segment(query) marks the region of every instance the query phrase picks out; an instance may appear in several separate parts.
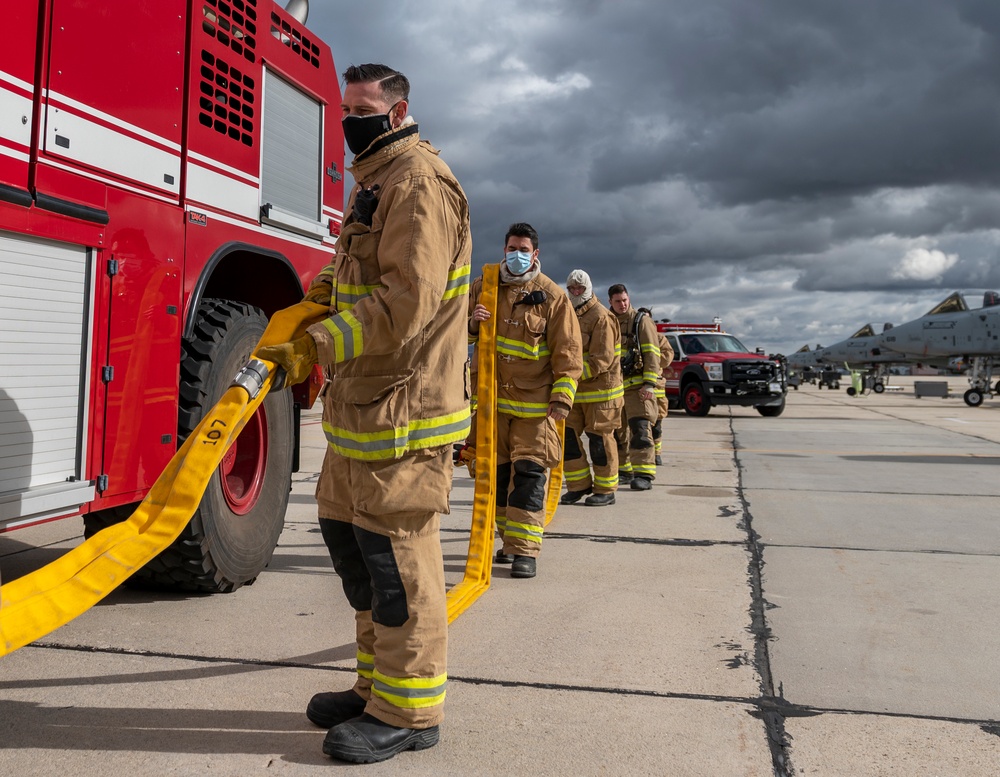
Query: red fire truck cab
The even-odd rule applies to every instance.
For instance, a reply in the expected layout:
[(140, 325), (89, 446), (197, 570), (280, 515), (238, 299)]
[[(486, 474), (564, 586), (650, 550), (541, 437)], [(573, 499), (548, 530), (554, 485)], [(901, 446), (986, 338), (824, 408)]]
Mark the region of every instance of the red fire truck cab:
[(779, 416), (784, 410), (787, 391), (786, 373), (782, 362), (750, 351), (734, 336), (723, 331), (721, 321), (717, 319), (710, 324), (657, 323), (658, 331), (665, 334), (674, 352), (674, 360), (671, 365), (673, 375), (667, 378), (665, 388), (669, 403), (674, 407), (681, 406), (690, 416), (706, 416), (713, 405), (753, 406), (762, 416)]
[[(329, 260), (342, 221), (343, 159), (338, 80), (329, 48), (273, 0), (19, 0), (4, 9), (5, 43), (0, 70), (0, 531), (81, 514), (88, 534), (129, 515), (202, 415), (226, 389), (257, 341), (270, 314), (301, 300), (304, 287)], [(174, 546), (141, 572), (147, 582), (205, 591), (228, 591), (253, 580), (270, 559), (283, 523), (293, 469), (297, 466), (297, 408), (310, 403), (309, 390), (271, 394), (220, 467), (190, 525)]]

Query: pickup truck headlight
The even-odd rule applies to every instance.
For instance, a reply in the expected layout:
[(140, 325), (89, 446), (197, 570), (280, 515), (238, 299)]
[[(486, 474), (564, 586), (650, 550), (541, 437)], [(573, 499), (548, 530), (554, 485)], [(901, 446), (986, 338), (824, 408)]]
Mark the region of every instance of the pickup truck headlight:
[(709, 380), (714, 381), (723, 381), (723, 365), (720, 363), (711, 363), (706, 365), (706, 372)]

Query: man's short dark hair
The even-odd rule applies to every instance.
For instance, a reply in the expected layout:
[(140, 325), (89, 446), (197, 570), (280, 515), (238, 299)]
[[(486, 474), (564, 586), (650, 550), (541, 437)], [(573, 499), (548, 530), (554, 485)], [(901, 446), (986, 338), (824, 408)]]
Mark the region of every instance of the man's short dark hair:
[(534, 250), (537, 249), (539, 243), (537, 231), (528, 223), (518, 222), (510, 225), (504, 239), (505, 245), (511, 236), (526, 238), (530, 239)]
[(624, 284), (613, 284), (608, 290), (608, 295), (609, 301), (611, 297), (612, 297), (618, 294), (628, 294), (627, 289)]
[(393, 105), (401, 100), (409, 101), (410, 84), (405, 75), (382, 64), (369, 63), (356, 66), (352, 65), (347, 68), (342, 75), (345, 84), (378, 82), (380, 86), (380, 92), (383, 98)]

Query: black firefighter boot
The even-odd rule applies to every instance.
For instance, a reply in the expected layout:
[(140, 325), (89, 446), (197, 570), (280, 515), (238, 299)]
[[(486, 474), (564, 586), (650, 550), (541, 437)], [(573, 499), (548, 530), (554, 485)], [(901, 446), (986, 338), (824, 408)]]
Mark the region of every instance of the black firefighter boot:
[(605, 506), (614, 505), (616, 501), (614, 493), (608, 493), (606, 494), (595, 494), (588, 497), (585, 501), (585, 506)]
[(367, 702), (352, 689), (339, 692), (325, 692), (314, 695), (307, 706), (306, 714), (309, 720), (320, 728), (329, 729), (362, 714)]
[(515, 555), (511, 571), (511, 577), (516, 578), (533, 578), (536, 574), (536, 559), (532, 557)]
[(559, 504), (566, 505), (575, 504), (587, 495), (592, 493), (592, 488), (586, 488), (588, 489), (576, 491), (570, 490), (563, 494), (559, 501)]
[(331, 728), (323, 742), (323, 753), (338, 759), (353, 763), (373, 763), (387, 760), (403, 751), (428, 749), (439, 742), (439, 726), (422, 729), (411, 729), (392, 726), (368, 714), (363, 714)]

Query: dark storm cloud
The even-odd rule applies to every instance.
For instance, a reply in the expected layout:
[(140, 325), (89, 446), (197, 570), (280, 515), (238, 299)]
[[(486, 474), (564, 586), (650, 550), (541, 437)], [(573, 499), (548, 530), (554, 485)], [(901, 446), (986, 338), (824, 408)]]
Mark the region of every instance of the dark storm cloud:
[(424, 136), (440, 148), (470, 197), (476, 265), (498, 260), (506, 225), (526, 219), (540, 229), (544, 270), (560, 284), (574, 267), (588, 270), (600, 295), (614, 282), (626, 282), (636, 299), (673, 317), (718, 314), (768, 345), (798, 346), (799, 334), (847, 336), (865, 320), (921, 314), (951, 289), (1000, 286), (1000, 143), (1000, 4), (990, 0), (713, 0), (434, 2), (375, 0), (354, 6), (314, 1), (309, 25), (330, 42), (339, 65), (381, 60), (406, 72), (413, 83), (411, 108)]

